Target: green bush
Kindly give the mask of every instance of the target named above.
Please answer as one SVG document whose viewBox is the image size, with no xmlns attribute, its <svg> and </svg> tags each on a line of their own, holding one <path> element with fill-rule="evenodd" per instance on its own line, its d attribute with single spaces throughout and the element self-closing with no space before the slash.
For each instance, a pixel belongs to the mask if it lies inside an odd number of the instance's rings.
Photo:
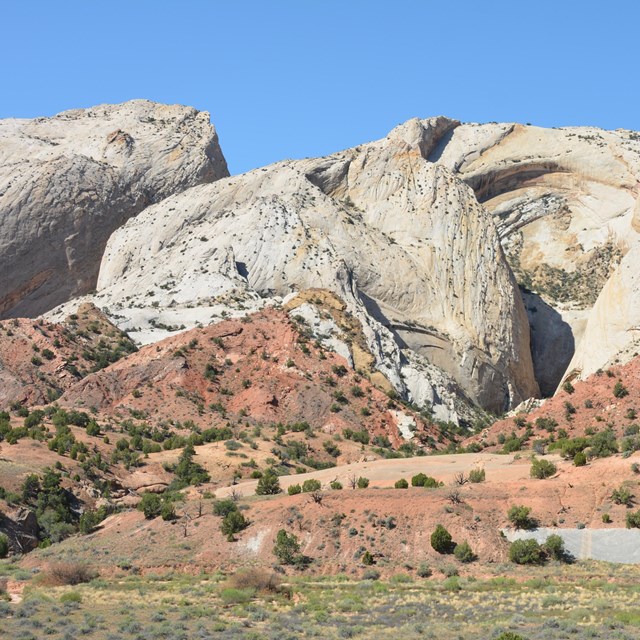
<svg viewBox="0 0 640 640">
<path fill-rule="evenodd" d="M 277 534 L 274 547 L 273 552 L 277 559 L 282 563 L 287 565 L 298 564 L 302 557 L 300 554 L 300 544 L 296 535 L 294 534 L 288 534 L 285 529 L 280 529 Z"/>
<path fill-rule="evenodd" d="M 509 510 L 507 516 L 511 524 L 517 529 L 530 529 L 535 528 L 536 524 L 535 520 L 530 516 L 531 508 L 523 506 L 514 505 Z"/>
<path fill-rule="evenodd" d="M 624 486 L 622 486 L 613 491 L 611 497 L 615 504 L 624 505 L 628 507 L 631 507 L 634 501 L 634 496 L 628 488 Z"/>
<path fill-rule="evenodd" d="M 628 395 L 628 390 L 622 382 L 623 381 L 619 380 L 615 384 L 613 390 L 613 395 L 617 398 L 622 398 Z"/>
<path fill-rule="evenodd" d="M 259 479 L 256 490 L 256 495 L 273 495 L 281 493 L 281 489 L 278 476 L 275 470 L 271 467 L 265 470 L 261 479 Z"/>
<path fill-rule="evenodd" d="M 221 530 L 224 535 L 226 535 L 229 541 L 235 541 L 235 534 L 241 531 L 247 527 L 249 523 L 240 511 L 234 511 L 227 514 L 223 519 L 221 523 Z"/>
<path fill-rule="evenodd" d="M 566 559 L 566 552 L 563 538 L 559 535 L 553 534 L 548 536 L 543 546 L 543 550 L 550 558 L 561 561 Z"/>
<path fill-rule="evenodd" d="M 634 512 L 627 512 L 626 517 L 626 528 L 640 528 L 640 510 Z"/>
<path fill-rule="evenodd" d="M 367 549 L 362 556 L 361 560 L 364 565 L 368 565 L 369 566 L 374 564 L 374 557 Z"/>
<path fill-rule="evenodd" d="M 573 463 L 575 467 L 585 466 L 587 463 L 587 459 L 585 453 L 582 451 L 578 451 L 575 455 L 573 459 Z"/>
<path fill-rule="evenodd" d="M 238 510 L 237 504 L 233 500 L 229 498 L 229 499 L 218 500 L 213 503 L 213 511 L 214 515 L 224 517 L 230 513 Z"/>
<path fill-rule="evenodd" d="M 522 636 L 513 632 L 507 631 L 509 632 L 504 632 L 499 635 L 495 640 L 527 640 Z"/>
<path fill-rule="evenodd" d="M 486 473 L 484 469 L 479 468 L 473 469 L 469 472 L 469 481 L 472 483 L 479 483 L 485 481 L 486 477 Z"/>
<path fill-rule="evenodd" d="M 604 513 L 602 516 L 602 522 L 606 524 L 608 524 L 612 522 L 610 515 L 608 513 Z"/>
<path fill-rule="evenodd" d="M 442 485 L 438 481 L 431 477 L 430 477 L 423 473 L 419 473 L 411 478 L 411 486 L 418 487 L 435 488 Z"/>
<path fill-rule="evenodd" d="M 509 560 L 519 565 L 534 564 L 543 564 L 545 557 L 544 551 L 536 541 L 532 539 L 525 540 L 517 540 L 512 543 L 509 550 Z"/>
<path fill-rule="evenodd" d="M 303 482 L 302 487 L 302 492 L 310 492 L 319 491 L 321 488 L 321 482 L 316 479 L 308 479 Z"/>
<path fill-rule="evenodd" d="M 397 489 L 404 489 L 408 488 L 409 485 L 406 479 L 401 479 L 397 481 L 396 480 L 394 487 Z"/>
<path fill-rule="evenodd" d="M 364 477 L 359 477 L 357 481 L 357 488 L 362 489 L 367 488 L 369 485 L 369 479 Z"/>
<path fill-rule="evenodd" d="M 452 537 L 445 527 L 440 524 L 438 524 L 433 532 L 432 532 L 430 540 L 432 548 L 438 552 L 438 553 L 445 554 L 451 553 L 452 549 Z"/>
<path fill-rule="evenodd" d="M 557 469 L 556 465 L 549 461 L 544 459 L 533 458 L 530 470 L 530 475 L 532 478 L 543 479 L 550 477 L 556 473 Z"/>
<path fill-rule="evenodd" d="M 472 562 L 477 558 L 468 542 L 465 539 L 465 541 L 456 545 L 454 549 L 454 555 L 456 559 L 463 563 L 468 563 Z"/>
<path fill-rule="evenodd" d="M 300 484 L 292 484 L 294 485 L 290 485 L 287 489 L 288 495 L 296 495 L 301 493 L 302 492 L 302 488 Z"/>
<path fill-rule="evenodd" d="M 251 601 L 255 594 L 255 590 L 251 589 L 225 588 L 221 590 L 220 595 L 223 603 L 228 605 L 235 604 L 245 604 Z"/>
<path fill-rule="evenodd" d="M 0 533 L 0 558 L 6 558 L 9 552 L 9 539 L 4 533 Z"/>
<path fill-rule="evenodd" d="M 169 501 L 165 501 L 162 506 L 160 515 L 163 521 L 170 521 L 176 519 L 175 507 L 173 503 Z"/>
<path fill-rule="evenodd" d="M 432 571 L 430 567 L 425 563 L 421 563 L 418 567 L 417 571 L 416 572 L 418 576 L 419 577 L 423 578 L 427 578 L 431 576 L 432 575 Z"/>
<path fill-rule="evenodd" d="M 161 498 L 157 494 L 146 492 L 142 494 L 142 498 L 138 506 L 138 509 L 143 512 L 146 519 L 152 519 L 157 517 L 161 514 L 162 506 Z"/>
<path fill-rule="evenodd" d="M 330 488 L 333 490 L 341 490 L 344 488 L 343 487 L 342 483 L 336 480 L 335 480 L 330 483 Z"/>
</svg>

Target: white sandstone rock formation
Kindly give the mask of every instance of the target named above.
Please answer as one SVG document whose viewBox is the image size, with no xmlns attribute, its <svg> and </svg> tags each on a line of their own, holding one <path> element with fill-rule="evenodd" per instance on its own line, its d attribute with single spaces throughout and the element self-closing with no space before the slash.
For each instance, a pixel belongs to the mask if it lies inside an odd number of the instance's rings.
<svg viewBox="0 0 640 640">
<path fill-rule="evenodd" d="M 529 329 L 521 296 L 503 254 L 494 222 L 470 189 L 446 167 L 428 160 L 439 140 L 459 123 L 443 118 L 412 120 L 396 128 L 385 139 L 319 159 L 281 162 L 246 174 L 191 188 L 150 207 L 114 233 L 106 247 L 94 300 L 129 330 L 141 312 L 158 327 L 168 311 L 201 309 L 201 321 L 210 320 L 217 306 L 252 309 L 268 300 L 311 288 L 325 289 L 337 294 L 360 321 L 378 367 L 396 387 L 413 399 L 440 401 L 430 382 L 429 368 L 443 371 L 475 404 L 498 412 L 538 393 L 529 350 Z"/>
<path fill-rule="evenodd" d="M 142 100 L 68 111 L 54 117 L 29 120 L 0 120 L 0 307 L 0 317 L 37 315 L 73 297 L 94 290 L 104 247 L 111 233 L 147 206 L 194 185 L 213 181 L 229 174 L 208 114 L 189 107 L 164 105 Z"/>
<path fill-rule="evenodd" d="M 527 307 L 532 327 L 534 365 L 542 393 L 552 393 L 564 374 L 575 347 L 588 359 L 601 347 L 581 338 L 587 322 L 592 326 L 591 309 L 609 277 L 638 236 L 640 229 L 640 134 L 625 130 L 607 131 L 585 127 L 550 129 L 514 124 L 463 124 L 447 132 L 429 158 L 453 170 L 473 188 L 478 199 L 494 216 L 507 257 L 519 282 L 533 292 L 527 296 Z M 616 308 L 610 308 L 610 315 L 616 315 Z"/>
</svg>

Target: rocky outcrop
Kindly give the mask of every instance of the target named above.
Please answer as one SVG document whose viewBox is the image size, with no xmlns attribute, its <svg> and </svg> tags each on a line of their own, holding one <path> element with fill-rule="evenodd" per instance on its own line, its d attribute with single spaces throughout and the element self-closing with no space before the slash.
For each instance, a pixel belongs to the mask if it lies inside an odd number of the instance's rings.
<svg viewBox="0 0 640 640">
<path fill-rule="evenodd" d="M 319 159 L 283 162 L 239 176 L 196 187 L 151 207 L 117 231 L 109 241 L 101 267 L 95 302 L 123 319 L 120 325 L 129 328 L 183 324 L 211 321 L 212 315 L 246 310 L 309 288 L 327 289 L 340 297 L 360 321 L 378 369 L 408 397 L 437 405 L 442 401 L 430 381 L 429 367 L 443 371 L 475 404 L 499 412 L 538 392 L 530 357 L 528 324 L 518 289 L 503 255 L 495 225 L 470 188 L 445 167 L 428 159 L 457 123 L 442 117 L 424 121 L 412 120 L 393 130 L 385 139 Z"/>
<path fill-rule="evenodd" d="M 35 316 L 71 298 L 94 290 L 104 246 L 112 232 L 147 206 L 194 185 L 213 181 L 229 174 L 208 114 L 189 107 L 163 105 L 141 100 L 68 111 L 51 118 L 0 120 L 0 255 L 0 317 Z"/>
<path fill-rule="evenodd" d="M 533 358 L 539 382 L 545 394 L 551 393 L 561 380 L 574 346 L 587 352 L 597 352 L 601 347 L 581 338 L 588 321 L 592 326 L 591 309 L 608 279 L 638 236 L 638 214 L 640 210 L 640 135 L 629 130 L 606 131 L 585 127 L 549 129 L 515 124 L 464 124 L 449 131 L 430 157 L 452 170 L 473 188 L 478 199 L 494 216 L 505 252 L 519 283 L 555 313 L 541 313 L 552 323 L 545 325 L 540 314 L 535 319 Z M 608 313 L 616 315 L 613 307 Z"/>
</svg>

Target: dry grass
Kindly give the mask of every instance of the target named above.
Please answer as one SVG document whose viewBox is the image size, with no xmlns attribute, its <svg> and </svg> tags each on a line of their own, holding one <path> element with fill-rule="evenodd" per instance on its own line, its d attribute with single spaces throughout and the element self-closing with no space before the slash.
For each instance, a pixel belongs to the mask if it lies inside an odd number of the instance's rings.
<svg viewBox="0 0 640 640">
<path fill-rule="evenodd" d="M 89 582 L 98 576 L 98 572 L 89 565 L 84 563 L 76 562 L 61 562 L 49 564 L 46 570 L 40 576 L 38 581 L 41 585 L 54 587 L 55 586 L 71 586 Z"/>
</svg>

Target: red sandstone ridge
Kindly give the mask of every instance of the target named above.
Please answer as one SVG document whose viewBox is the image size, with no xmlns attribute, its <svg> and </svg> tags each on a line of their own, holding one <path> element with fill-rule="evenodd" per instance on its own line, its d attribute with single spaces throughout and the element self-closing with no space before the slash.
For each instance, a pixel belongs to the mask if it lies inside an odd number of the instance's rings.
<svg viewBox="0 0 640 640">
<path fill-rule="evenodd" d="M 465 444 L 478 443 L 485 444 L 489 449 L 501 448 L 497 441 L 501 433 L 508 437 L 513 431 L 519 436 L 523 436 L 529 424 L 533 430 L 532 439 L 547 439 L 551 436 L 557 438 L 559 433 L 563 428 L 569 438 L 587 435 L 609 428 L 613 430 L 618 438 L 628 434 L 629 428 L 640 420 L 637 414 L 640 410 L 640 357 L 639 356 L 622 366 L 615 366 L 603 371 L 599 371 L 584 381 L 575 381 L 564 385 L 556 394 L 528 413 L 524 411 L 514 416 L 496 422 L 481 434 L 468 439 Z M 557 422 L 551 433 L 545 426 L 549 423 Z"/>
<path fill-rule="evenodd" d="M 90 409 L 124 418 L 133 415 L 151 422 L 192 420 L 201 427 L 220 426 L 230 421 L 278 423 L 305 422 L 330 434 L 340 433 L 346 428 L 368 431 L 372 436 L 385 435 L 396 446 L 403 442 L 399 434 L 397 409 L 414 420 L 416 437 L 423 442 L 438 435 L 436 428 L 414 413 L 397 405 L 363 376 L 348 368 L 342 357 L 307 339 L 283 310 L 267 309 L 254 315 L 188 331 L 145 347 L 103 370 L 90 375 L 70 387 L 59 400 L 62 405 Z"/>
</svg>

